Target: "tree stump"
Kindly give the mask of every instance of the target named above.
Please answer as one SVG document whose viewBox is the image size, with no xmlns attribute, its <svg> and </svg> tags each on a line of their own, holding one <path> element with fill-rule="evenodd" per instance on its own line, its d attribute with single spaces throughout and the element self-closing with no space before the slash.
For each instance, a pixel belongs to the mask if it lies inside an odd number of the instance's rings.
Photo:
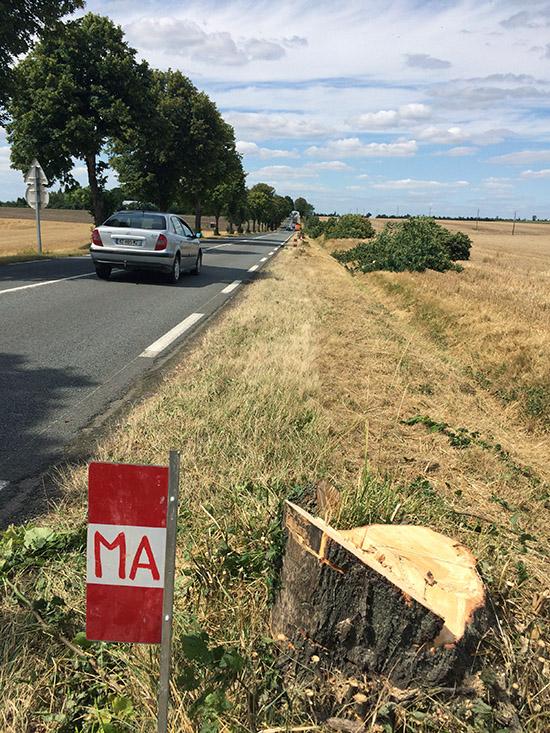
<svg viewBox="0 0 550 733">
<path fill-rule="evenodd" d="M 337 670 L 348 675 L 374 673 L 388 677 L 397 686 L 451 685 L 459 681 L 472 661 L 472 656 L 486 625 L 485 592 L 472 555 L 463 545 L 426 527 L 409 525 L 372 525 L 341 532 L 294 504 L 287 502 L 285 521 L 288 537 L 282 570 L 281 587 L 272 611 L 272 629 L 275 637 L 283 642 L 295 670 L 310 666 L 311 657 L 320 658 L 316 669 Z"/>
</svg>

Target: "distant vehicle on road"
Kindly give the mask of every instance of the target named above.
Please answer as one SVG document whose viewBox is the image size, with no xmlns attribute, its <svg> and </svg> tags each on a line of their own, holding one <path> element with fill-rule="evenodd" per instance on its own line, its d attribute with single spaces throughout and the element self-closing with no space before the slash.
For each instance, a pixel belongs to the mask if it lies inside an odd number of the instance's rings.
<svg viewBox="0 0 550 733">
<path fill-rule="evenodd" d="M 116 212 L 101 225 L 92 231 L 90 251 L 97 275 L 100 279 L 108 279 L 113 268 L 119 268 L 141 270 L 157 270 L 167 274 L 170 282 L 177 283 L 182 272 L 199 273 L 202 265 L 202 250 L 200 246 L 200 234 L 196 234 L 182 218 L 173 214 L 149 211 L 126 210 Z"/>
</svg>

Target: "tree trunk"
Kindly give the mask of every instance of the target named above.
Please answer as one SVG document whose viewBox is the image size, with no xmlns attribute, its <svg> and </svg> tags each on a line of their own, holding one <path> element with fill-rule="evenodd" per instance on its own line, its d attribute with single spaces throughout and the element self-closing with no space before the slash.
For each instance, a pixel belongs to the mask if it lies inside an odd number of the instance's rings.
<svg viewBox="0 0 550 733">
<path fill-rule="evenodd" d="M 96 167 L 96 156 L 92 154 L 86 156 L 85 159 L 88 175 L 90 190 L 93 217 L 95 225 L 98 226 L 104 222 L 104 206 L 103 193 L 98 183 Z"/>
<path fill-rule="evenodd" d="M 486 625 L 485 592 L 471 553 L 460 544 L 427 528 L 409 525 L 374 525 L 341 532 L 288 501 L 285 521 L 288 538 L 283 564 L 280 590 L 272 611 L 272 629 L 277 638 L 288 643 L 287 653 L 294 673 L 300 675 L 300 669 L 309 667 L 312 654 L 321 659 L 316 668 L 320 674 L 335 670 L 354 677 L 375 673 L 389 678 L 398 686 L 451 685 L 457 682 L 471 665 L 473 654 Z"/>
<path fill-rule="evenodd" d="M 253 233 L 256 233 L 256 221 L 254 218 L 253 223 L 253 230 L 252 228 Z"/>
<path fill-rule="evenodd" d="M 246 225 L 246 233 L 249 234 L 251 230 L 250 227 L 250 220 L 247 220 Z"/>
<path fill-rule="evenodd" d="M 228 222 L 228 230 L 229 234 L 233 234 L 233 223 L 231 219 L 229 219 Z"/>
<path fill-rule="evenodd" d="M 215 217 L 215 227 L 214 234 L 217 236 L 219 236 L 219 222 L 220 214 L 216 214 Z"/>
<path fill-rule="evenodd" d="M 201 229 L 202 212 L 201 209 L 201 201 L 198 197 L 195 201 L 195 231 L 200 233 Z"/>
</svg>

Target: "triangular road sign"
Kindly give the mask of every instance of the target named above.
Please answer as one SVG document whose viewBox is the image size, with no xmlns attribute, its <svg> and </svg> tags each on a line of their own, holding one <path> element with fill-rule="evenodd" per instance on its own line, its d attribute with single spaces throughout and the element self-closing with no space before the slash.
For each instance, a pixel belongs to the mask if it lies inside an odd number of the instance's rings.
<svg viewBox="0 0 550 733">
<path fill-rule="evenodd" d="M 36 179 L 36 173 L 38 173 L 38 179 L 43 186 L 48 186 L 48 180 L 38 161 L 35 158 L 29 170 L 24 179 L 26 184 L 34 184 Z"/>
</svg>

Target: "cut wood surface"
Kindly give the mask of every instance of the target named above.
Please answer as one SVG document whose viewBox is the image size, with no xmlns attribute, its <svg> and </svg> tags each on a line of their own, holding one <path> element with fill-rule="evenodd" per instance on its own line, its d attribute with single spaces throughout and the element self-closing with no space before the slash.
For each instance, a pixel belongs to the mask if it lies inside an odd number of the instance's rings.
<svg viewBox="0 0 550 733">
<path fill-rule="evenodd" d="M 281 587 L 272 615 L 272 626 L 279 639 L 288 640 L 292 659 L 308 664 L 308 655 L 317 654 L 321 660 L 320 668 L 336 668 L 351 674 L 374 672 L 388 676 L 397 684 L 437 684 L 457 682 L 471 663 L 471 656 L 484 626 L 485 591 L 472 555 L 463 545 L 426 527 L 407 525 L 373 525 L 340 532 L 294 504 L 287 502 L 286 521 L 288 540 L 283 565 Z"/>
</svg>

